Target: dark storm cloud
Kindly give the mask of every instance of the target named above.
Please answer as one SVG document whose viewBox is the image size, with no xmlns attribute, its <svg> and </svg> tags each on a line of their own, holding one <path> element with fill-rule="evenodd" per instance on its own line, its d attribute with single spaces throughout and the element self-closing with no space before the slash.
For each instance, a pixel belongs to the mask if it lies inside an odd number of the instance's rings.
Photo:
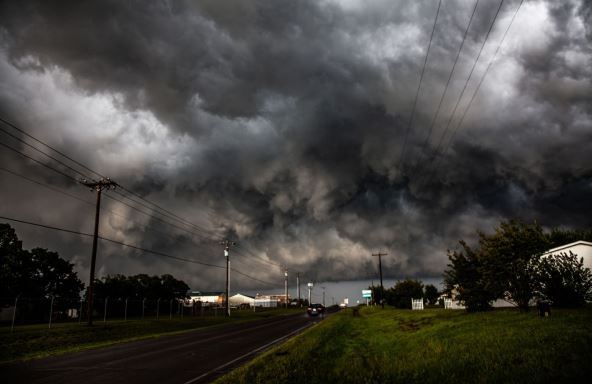
<svg viewBox="0 0 592 384">
<path fill-rule="evenodd" d="M 1 113 L 65 151 L 220 236 L 233 236 L 253 252 L 320 279 L 365 278 L 374 262 L 369 254 L 382 248 L 392 254 L 385 261 L 387 274 L 401 276 L 439 275 L 446 263 L 445 250 L 478 229 L 490 230 L 503 218 L 537 219 L 547 226 L 591 226 L 586 210 L 591 187 L 590 144 L 592 140 L 592 61 L 589 2 L 526 1 L 462 126 L 456 131 L 456 123 L 519 2 L 506 0 L 446 139 L 455 131 L 454 139 L 444 156 L 435 157 L 434 150 L 500 2 L 481 0 L 428 146 L 422 145 L 475 3 L 462 1 L 443 1 L 403 165 L 399 160 L 437 5 L 435 1 L 410 2 L 300 1 L 103 2 L 5 2 L 1 9 L 2 68 Z M 189 239 L 117 203 L 110 203 L 128 216 L 105 221 L 102 230 L 118 239 L 165 251 L 195 255 L 208 262 L 221 263 L 214 240 Z M 126 250 L 107 245 L 103 272 L 170 269 L 195 285 L 213 284 L 214 278 L 203 269 L 169 265 L 164 260 L 120 257 Z M 36 217 L 80 228 L 89 224 L 78 217 L 53 208 Z M 13 155 L 2 152 L 3 161 L 56 186 L 60 182 L 32 166 L 23 167 Z M 3 199 L 21 202 L 10 208 L 15 216 L 33 213 L 13 189 L 4 189 Z M 75 255 L 84 269 L 86 246 L 55 241 L 50 244 Z M 250 267 L 244 269 L 260 278 L 277 279 L 278 270 Z M 29 192 L 31 200 L 41 202 L 50 198 Z M 166 235 L 147 230 L 146 226 L 167 231 Z"/>
</svg>

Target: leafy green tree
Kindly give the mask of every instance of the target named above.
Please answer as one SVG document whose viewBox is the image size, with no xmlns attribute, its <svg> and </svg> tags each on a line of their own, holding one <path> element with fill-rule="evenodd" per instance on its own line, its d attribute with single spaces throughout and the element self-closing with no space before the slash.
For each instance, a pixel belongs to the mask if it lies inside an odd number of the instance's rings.
<svg viewBox="0 0 592 384">
<path fill-rule="evenodd" d="M 541 297 L 552 301 L 554 306 L 563 307 L 577 307 L 585 305 L 586 300 L 592 300 L 592 272 L 583 266 L 583 259 L 578 257 L 570 252 L 570 255 L 564 253 L 557 255 L 552 255 L 541 259 L 537 269 L 537 277 L 539 292 Z"/>
<path fill-rule="evenodd" d="M 433 285 L 429 284 L 424 287 L 424 296 L 430 305 L 435 305 L 440 295 L 440 294 L 437 288 Z"/>
<path fill-rule="evenodd" d="M 79 279 L 73 269 L 73 264 L 59 257 L 58 253 L 39 248 L 35 248 L 30 251 L 23 250 L 22 245 L 13 229 L 7 224 L 0 224 L 0 296 L 5 298 L 14 297 L 18 295 L 35 298 L 48 297 L 75 299 L 79 297 L 83 284 Z"/>
<path fill-rule="evenodd" d="M 491 309 L 491 302 L 497 298 L 495 293 L 489 289 L 485 277 L 485 264 L 483 258 L 479 250 L 474 250 L 462 240 L 459 242 L 463 250 L 458 251 L 453 251 L 448 253 L 449 262 L 448 267 L 444 274 L 444 279 L 446 286 L 446 291 L 452 293 L 456 293 L 456 300 L 461 304 L 465 306 L 469 312 L 483 311 Z"/>
<path fill-rule="evenodd" d="M 398 281 L 393 288 L 387 290 L 385 297 L 387 304 L 392 305 L 398 308 L 404 308 L 411 309 L 411 300 L 414 299 L 423 298 L 423 284 L 417 280 L 406 279 L 402 281 Z"/>
<path fill-rule="evenodd" d="M 501 222 L 493 235 L 479 234 L 479 243 L 483 264 L 482 271 L 485 284 L 487 289 L 495 294 L 496 298 L 502 298 L 517 305 L 521 311 L 529 311 L 529 302 L 533 299 L 537 284 L 535 270 L 539 258 L 549 247 L 548 239 L 539 223 L 530 224 L 517 220 Z"/>
</svg>

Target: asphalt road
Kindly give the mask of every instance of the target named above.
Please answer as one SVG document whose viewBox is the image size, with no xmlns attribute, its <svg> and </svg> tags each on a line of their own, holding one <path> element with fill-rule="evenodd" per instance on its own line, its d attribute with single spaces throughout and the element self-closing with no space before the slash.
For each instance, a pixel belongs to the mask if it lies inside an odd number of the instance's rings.
<svg viewBox="0 0 592 384">
<path fill-rule="evenodd" d="M 61 383 L 107 383 L 111 384 L 124 383 L 176 383 L 185 384 L 210 382 L 235 367 L 251 359 L 268 348 L 298 333 L 322 319 L 315 317 L 309 318 L 305 313 L 275 317 L 258 321 L 240 324 L 232 324 L 214 329 L 192 331 L 183 334 L 127 343 L 119 344 L 113 346 L 43 359 L 0 365 L 0 377 L 3 383 Z"/>
</svg>

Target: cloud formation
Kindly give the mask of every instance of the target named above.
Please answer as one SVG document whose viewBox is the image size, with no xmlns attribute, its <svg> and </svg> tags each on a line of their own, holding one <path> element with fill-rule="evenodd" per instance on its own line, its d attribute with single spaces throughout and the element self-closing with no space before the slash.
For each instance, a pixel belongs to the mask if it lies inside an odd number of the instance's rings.
<svg viewBox="0 0 592 384">
<path fill-rule="evenodd" d="M 500 220 L 515 217 L 539 221 L 547 226 L 590 227 L 592 202 L 592 48 L 591 7 L 588 1 L 524 1 L 461 126 L 460 118 L 520 2 L 505 0 L 449 130 L 444 129 L 499 5 L 497 1 L 480 1 L 431 136 L 427 134 L 475 3 L 449 0 L 442 3 L 404 155 L 404 141 L 437 7 L 437 1 L 337 1 L 168 1 L 156 2 L 76 1 L 51 4 L 41 1 L 3 3 L 0 9 L 0 114 L 50 144 L 217 235 L 236 239 L 243 248 L 235 267 L 257 278 L 281 282 L 280 270 L 246 257 L 254 254 L 320 280 L 365 278 L 376 270 L 371 253 L 382 248 L 391 254 L 383 261 L 388 276 L 438 276 L 446 266 L 446 250 L 478 230 L 491 230 Z M 118 202 L 105 204 L 122 216 L 104 215 L 101 231 L 105 236 L 182 256 L 222 264 L 214 240 L 209 242 L 144 216 Z M 50 193 L 3 172 L 1 193 L 3 214 L 90 231 L 93 206 Z M 112 245 L 103 245 L 100 273 L 172 273 L 198 288 L 218 288 L 223 272 L 138 254 Z M 29 246 L 47 246 L 76 261 L 81 272 L 87 268 L 88 242 L 19 226 Z M 6 167 L 92 200 L 93 196 L 74 184 L 3 149 L 0 156 Z M 238 287 L 257 287 L 257 281 L 240 280 Z M 19 146 L 3 135 L 1 141 Z"/>
</svg>

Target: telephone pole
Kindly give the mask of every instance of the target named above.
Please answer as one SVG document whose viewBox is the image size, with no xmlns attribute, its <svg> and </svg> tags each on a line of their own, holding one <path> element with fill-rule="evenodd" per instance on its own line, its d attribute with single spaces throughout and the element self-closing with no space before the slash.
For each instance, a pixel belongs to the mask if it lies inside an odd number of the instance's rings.
<svg viewBox="0 0 592 384">
<path fill-rule="evenodd" d="M 93 295 L 95 275 L 95 269 L 98 240 L 98 233 L 100 213 L 101 194 L 104 189 L 108 190 L 113 189 L 118 185 L 108 178 L 103 178 L 98 181 L 92 181 L 82 180 L 81 183 L 97 193 L 96 205 L 95 222 L 90 269 L 90 275 L 89 284 L 87 292 L 88 311 L 87 318 L 87 322 L 88 326 L 92 326 L 93 318 Z"/>
<path fill-rule="evenodd" d="M 299 275 L 299 271 L 297 274 L 297 288 L 298 304 L 301 308 L 302 306 L 301 299 L 300 286 Z"/>
<path fill-rule="evenodd" d="M 285 307 L 288 308 L 288 269 L 286 268 L 284 273 L 285 277 Z"/>
<path fill-rule="evenodd" d="M 384 309 L 384 290 L 383 286 L 382 269 L 381 259 L 383 255 L 384 256 L 389 255 L 386 253 L 381 253 L 380 251 L 376 254 L 372 254 L 373 257 L 378 257 L 379 261 L 380 285 L 381 284 L 380 302 L 381 302 L 382 309 Z"/>
<path fill-rule="evenodd" d="M 226 285 L 225 300 L 225 304 L 226 316 L 229 317 L 230 315 L 229 297 L 230 287 L 230 256 L 229 252 L 231 246 L 235 246 L 236 243 L 228 240 L 220 241 L 220 245 L 224 245 L 224 255 L 226 259 Z"/>
</svg>

